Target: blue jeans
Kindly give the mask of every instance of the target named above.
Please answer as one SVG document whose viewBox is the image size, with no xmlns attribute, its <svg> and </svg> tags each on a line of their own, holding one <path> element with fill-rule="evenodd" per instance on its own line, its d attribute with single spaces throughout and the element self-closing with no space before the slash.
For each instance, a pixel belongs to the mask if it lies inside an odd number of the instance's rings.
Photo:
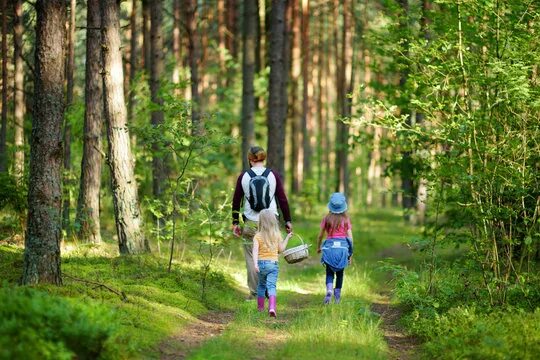
<svg viewBox="0 0 540 360">
<path fill-rule="evenodd" d="M 277 261 L 271 260 L 258 260 L 259 274 L 258 278 L 257 295 L 259 297 L 265 297 L 265 291 L 268 291 L 268 296 L 276 296 L 276 286 L 279 270 L 279 266 Z"/>
</svg>

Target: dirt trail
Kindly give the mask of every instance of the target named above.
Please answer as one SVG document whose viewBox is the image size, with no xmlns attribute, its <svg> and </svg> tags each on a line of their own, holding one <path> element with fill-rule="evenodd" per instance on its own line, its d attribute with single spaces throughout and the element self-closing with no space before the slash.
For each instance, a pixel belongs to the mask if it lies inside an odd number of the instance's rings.
<svg viewBox="0 0 540 360">
<path fill-rule="evenodd" d="M 160 359 L 164 360 L 185 359 L 192 351 L 200 346 L 207 340 L 213 337 L 221 334 L 226 327 L 234 319 L 234 314 L 230 312 L 220 312 L 216 311 L 207 313 L 185 327 L 177 334 L 167 339 L 159 345 Z"/>
<path fill-rule="evenodd" d="M 419 342 L 416 338 L 406 335 L 398 324 L 398 322 L 402 315 L 400 310 L 390 305 L 388 294 L 381 294 L 381 299 L 377 302 L 373 303 L 371 307 L 372 311 L 380 315 L 382 320 L 381 326 L 384 333 L 384 337 L 390 350 L 389 358 L 399 360 L 407 360 L 415 358 L 414 354 Z"/>
</svg>

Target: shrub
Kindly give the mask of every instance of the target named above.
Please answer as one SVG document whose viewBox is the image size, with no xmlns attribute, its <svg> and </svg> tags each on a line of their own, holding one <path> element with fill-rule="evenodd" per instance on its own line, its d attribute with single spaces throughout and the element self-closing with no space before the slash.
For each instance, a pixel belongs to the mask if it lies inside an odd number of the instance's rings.
<svg viewBox="0 0 540 360">
<path fill-rule="evenodd" d="M 58 297 L 30 288 L 15 288 L 4 285 L 0 290 L 0 353 L 0 359 L 13 359 L 17 358 L 38 359 L 88 359 L 105 358 L 107 341 L 112 335 L 114 330 L 112 326 L 112 313 L 97 305 L 87 304 L 80 304 L 73 300 Z"/>
</svg>

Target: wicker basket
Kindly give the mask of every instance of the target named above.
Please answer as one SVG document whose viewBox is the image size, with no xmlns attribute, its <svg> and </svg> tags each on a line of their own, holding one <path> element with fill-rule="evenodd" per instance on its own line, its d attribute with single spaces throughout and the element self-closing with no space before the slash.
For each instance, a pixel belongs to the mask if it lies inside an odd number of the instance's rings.
<svg viewBox="0 0 540 360">
<path fill-rule="evenodd" d="M 308 249 L 309 245 L 306 245 L 300 235 L 295 234 L 301 241 L 302 243 L 303 244 L 283 251 L 283 255 L 286 261 L 290 264 L 296 263 L 308 258 L 309 254 Z"/>
</svg>

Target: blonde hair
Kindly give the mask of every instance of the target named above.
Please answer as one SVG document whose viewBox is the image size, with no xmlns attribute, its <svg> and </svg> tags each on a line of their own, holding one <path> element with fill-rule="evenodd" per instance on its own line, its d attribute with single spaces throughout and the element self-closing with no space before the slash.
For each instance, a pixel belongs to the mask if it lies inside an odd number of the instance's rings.
<svg viewBox="0 0 540 360">
<path fill-rule="evenodd" d="M 281 240 L 282 236 L 280 231 L 278 221 L 275 215 L 272 211 L 268 209 L 263 209 L 259 214 L 259 233 L 266 248 L 272 251 L 276 251 L 278 248 L 278 244 Z"/>
</svg>

